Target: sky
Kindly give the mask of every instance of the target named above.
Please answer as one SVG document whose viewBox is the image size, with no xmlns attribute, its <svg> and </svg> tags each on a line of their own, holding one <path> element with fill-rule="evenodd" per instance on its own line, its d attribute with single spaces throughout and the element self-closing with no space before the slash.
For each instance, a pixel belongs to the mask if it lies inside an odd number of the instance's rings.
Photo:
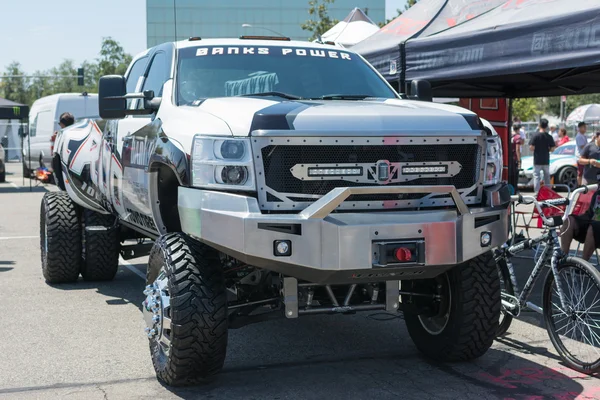
<svg viewBox="0 0 600 400">
<path fill-rule="evenodd" d="M 133 55 L 144 50 L 146 46 L 146 23 L 145 0 L 28 0 L 12 1 L 2 0 L 0 15 L 0 72 L 12 61 L 20 62 L 24 71 L 31 74 L 38 70 L 46 70 L 58 65 L 65 59 L 72 59 L 77 67 L 84 61 L 97 58 L 103 36 L 110 36 L 121 44 L 127 52 Z M 407 0 L 386 0 L 386 17 L 394 16 L 397 8 L 403 8 Z"/>
</svg>

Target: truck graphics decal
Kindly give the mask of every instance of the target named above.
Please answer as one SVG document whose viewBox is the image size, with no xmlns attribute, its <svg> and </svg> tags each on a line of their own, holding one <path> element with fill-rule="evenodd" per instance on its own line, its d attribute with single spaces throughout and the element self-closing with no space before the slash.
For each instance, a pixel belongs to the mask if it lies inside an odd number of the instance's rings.
<svg viewBox="0 0 600 400">
<path fill-rule="evenodd" d="M 189 184 L 188 155 L 175 145 L 173 141 L 166 136 L 162 129 L 162 121 L 157 118 L 137 131 L 128 135 L 123 142 L 121 162 L 123 166 L 122 193 L 122 198 L 115 198 L 114 201 L 120 201 L 125 210 L 124 220 L 148 231 L 159 233 L 160 229 L 156 224 L 161 222 L 154 219 L 152 199 L 149 190 L 151 180 L 157 179 L 156 172 L 161 164 L 173 170 L 180 184 L 185 185 Z"/>
</svg>

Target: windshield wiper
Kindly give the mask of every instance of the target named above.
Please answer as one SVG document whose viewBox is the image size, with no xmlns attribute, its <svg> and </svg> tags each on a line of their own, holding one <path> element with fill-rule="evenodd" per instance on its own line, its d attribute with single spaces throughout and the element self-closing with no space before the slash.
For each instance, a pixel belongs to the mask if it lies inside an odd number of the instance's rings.
<svg viewBox="0 0 600 400">
<path fill-rule="evenodd" d="M 264 92 L 248 94 L 239 95 L 239 97 L 243 97 L 262 96 L 274 96 L 292 100 L 300 100 L 304 98 L 298 96 L 281 92 L 274 91 L 270 91 L 268 92 Z"/>
<path fill-rule="evenodd" d="M 326 95 L 316 98 L 312 98 L 314 99 L 327 100 L 363 100 L 363 99 L 372 97 L 374 97 L 370 95 L 352 94 L 328 94 L 330 95 Z"/>
</svg>

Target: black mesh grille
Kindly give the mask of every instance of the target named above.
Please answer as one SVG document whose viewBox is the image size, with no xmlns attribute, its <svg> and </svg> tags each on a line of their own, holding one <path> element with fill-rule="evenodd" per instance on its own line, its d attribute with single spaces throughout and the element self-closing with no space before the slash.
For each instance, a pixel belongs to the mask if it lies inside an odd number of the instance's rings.
<svg viewBox="0 0 600 400">
<path fill-rule="evenodd" d="M 289 170 L 297 164 L 375 163 L 380 160 L 387 160 L 391 162 L 413 162 L 456 161 L 462 165 L 462 171 L 454 177 L 446 178 L 422 178 L 406 182 L 392 183 L 387 186 L 402 185 L 431 186 L 436 185 L 454 185 L 458 190 L 473 186 L 476 182 L 481 156 L 479 144 L 448 144 L 428 146 L 421 145 L 377 146 L 322 146 L 305 145 L 301 146 L 281 145 L 272 145 L 262 148 L 266 186 L 280 193 L 292 193 L 318 195 L 323 195 L 337 187 L 370 186 L 374 183 L 358 183 L 347 180 L 305 181 L 295 178 Z M 398 195 L 375 195 L 365 198 L 361 194 L 361 200 L 378 200 L 399 199 Z M 406 198 L 419 198 L 423 195 L 410 196 Z"/>
</svg>

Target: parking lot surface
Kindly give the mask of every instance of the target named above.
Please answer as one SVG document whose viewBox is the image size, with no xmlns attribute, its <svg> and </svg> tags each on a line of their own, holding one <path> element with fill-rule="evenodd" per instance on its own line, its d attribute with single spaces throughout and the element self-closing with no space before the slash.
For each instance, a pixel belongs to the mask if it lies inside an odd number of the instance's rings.
<svg viewBox="0 0 600 400">
<path fill-rule="evenodd" d="M 400 315 L 361 313 L 350 316 L 317 316 L 265 322 L 230 331 L 228 353 L 224 371 L 210 384 L 182 389 L 163 386 L 155 379 L 140 309 L 143 298 L 145 258 L 122 262 L 115 280 L 107 283 L 89 283 L 81 281 L 73 284 L 51 286 L 45 283 L 41 271 L 39 244 L 39 212 L 41 198 L 46 191 L 56 190 L 51 186 L 23 187 L 19 164 L 8 164 L 8 183 L 0 183 L 0 398 L 131 399 L 145 398 L 260 399 L 510 399 L 536 400 L 600 399 L 600 380 L 573 371 L 561 364 L 537 315 L 527 312 L 514 322 L 507 337 L 497 341 L 485 356 L 471 363 L 439 364 L 423 358 L 412 344 Z M 515 267 L 524 278 L 533 265 L 531 258 L 518 259 Z"/>
</svg>

